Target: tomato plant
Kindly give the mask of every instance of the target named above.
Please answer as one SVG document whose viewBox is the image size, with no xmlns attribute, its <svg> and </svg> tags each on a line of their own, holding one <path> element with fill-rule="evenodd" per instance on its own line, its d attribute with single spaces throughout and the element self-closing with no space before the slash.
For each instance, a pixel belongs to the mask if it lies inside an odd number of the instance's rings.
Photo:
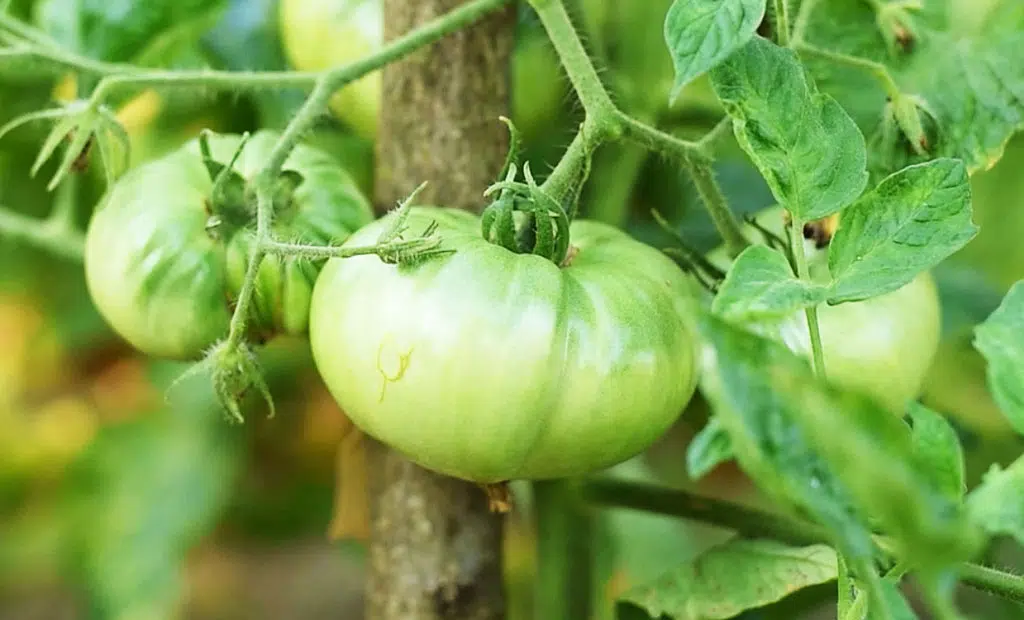
<svg viewBox="0 0 1024 620">
<path fill-rule="evenodd" d="M 509 560 L 528 575 L 536 618 L 803 618 L 832 603 L 840 620 L 1017 616 L 954 594 L 959 584 L 1024 601 L 1024 579 L 980 563 L 1018 555 L 1023 537 L 1024 291 L 1014 253 L 994 251 L 990 239 L 1016 236 L 1011 178 L 1013 165 L 1011 139 L 1024 125 L 1024 9 L 1014 0 L 802 0 L 528 0 L 220 0 L 216 2 L 11 0 L 0 12 L 0 223 L 6 272 L 49 273 L 27 246 L 67 262 L 80 291 L 56 278 L 34 285 L 80 301 L 99 316 L 53 318 L 60 352 L 44 352 L 48 394 L 37 395 L 24 343 L 7 352 L 8 392 L 2 400 L 0 503 L 24 508 L 35 494 L 26 474 L 46 466 L 49 482 L 72 473 L 57 494 L 73 516 L 60 545 L 75 559 L 71 578 L 99 617 L 175 616 L 186 553 L 218 520 L 312 525 L 369 545 L 370 619 L 388 604 L 424 618 L 494 616 L 502 608 L 499 511 L 522 517 L 512 545 L 536 544 L 535 563 Z M 315 455 L 287 468 L 296 451 L 258 445 L 248 462 L 229 442 L 253 439 L 218 422 L 215 411 L 245 423 L 258 398 L 293 422 L 309 394 L 322 394 L 298 432 Z M 308 467 L 335 472 L 340 492 L 307 503 Z M 951 421 L 967 401 L 988 417 L 984 441 Z M 937 363 L 953 397 L 937 400 L 922 395 Z M 0 562 L 21 556 L 6 546 L 20 540 L 0 513 Z M 267 443 L 287 433 L 272 421 L 253 426 Z M 234 486 L 230 477 L 252 460 L 265 467 Z M 125 358 L 133 361 L 98 383 L 92 375 Z M 176 398 L 151 403 L 150 378 Z M 605 509 L 651 513 L 636 519 L 606 518 Z M 401 94 L 384 90 L 382 72 L 390 66 Z M 701 477 L 726 461 L 737 475 Z M 445 63 L 415 61 L 430 46 Z M 82 356 L 76 374 L 52 368 Z M 981 271 L 965 257 L 997 258 Z M 262 497 L 270 471 L 279 495 Z M 388 449 L 371 456 L 364 434 Z M 923 612 L 910 609 L 908 581 Z M 211 94 L 231 103 L 213 111 Z M 719 539 L 691 525 L 714 525 Z"/>
<path fill-rule="evenodd" d="M 118 333 L 137 348 L 154 356 L 185 359 L 194 358 L 227 334 L 232 308 L 243 284 L 252 238 L 241 186 L 217 196 L 197 138 L 172 153 L 130 171 L 111 188 L 91 221 L 86 239 L 85 266 L 90 293 L 103 316 Z M 354 182 L 330 157 L 311 148 L 299 146 L 285 164 L 284 171 L 298 175 L 298 184 L 281 197 L 273 227 L 283 237 L 322 242 L 342 240 L 372 218 L 367 200 L 356 190 Z M 300 334 L 307 330 L 309 300 L 319 267 L 309 260 L 273 257 L 262 264 L 257 277 L 252 329 L 263 338 L 279 333 Z M 275 142 L 274 133 L 257 133 L 243 145 L 238 136 L 214 136 L 209 143 L 213 159 L 228 163 L 238 148 L 242 149 L 234 168 L 240 182 L 255 174 Z"/>
<path fill-rule="evenodd" d="M 479 483 L 572 476 L 613 465 L 641 452 L 668 428 L 684 408 L 696 385 L 696 339 L 687 315 L 689 288 L 684 275 L 664 256 L 607 225 L 579 220 L 570 227 L 575 253 L 564 268 L 534 254 L 517 254 L 482 237 L 480 219 L 461 210 L 416 207 L 407 224 L 415 230 L 435 221 L 454 254 L 413 267 L 390 266 L 372 257 L 330 261 L 317 282 L 311 309 L 310 336 L 316 364 L 333 395 L 358 426 L 426 467 Z M 385 219 L 359 230 L 347 243 L 358 245 L 374 239 L 391 223 Z"/>
</svg>

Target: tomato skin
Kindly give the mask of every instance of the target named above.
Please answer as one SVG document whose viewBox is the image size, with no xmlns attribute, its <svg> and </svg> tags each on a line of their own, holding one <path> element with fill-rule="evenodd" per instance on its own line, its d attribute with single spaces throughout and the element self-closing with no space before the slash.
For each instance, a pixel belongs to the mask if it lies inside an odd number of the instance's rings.
<svg viewBox="0 0 1024 620">
<path fill-rule="evenodd" d="M 902 415 L 909 403 L 919 397 L 939 345 L 941 333 L 941 310 L 937 287 L 930 273 L 925 271 L 899 290 L 865 300 L 834 305 L 822 304 L 817 309 L 827 378 L 838 385 L 865 393 L 895 414 Z M 812 354 L 805 313 L 800 311 L 787 318 L 770 332 L 793 351 L 809 359 Z M 827 261 L 828 248 L 818 249 L 810 240 L 805 240 L 805 253 L 808 257 L 812 279 L 827 283 L 830 278 Z M 783 209 L 775 206 L 756 215 L 759 224 L 784 238 Z M 730 262 L 722 247 L 709 254 L 709 259 L 721 268 L 726 268 Z M 763 237 L 749 226 L 746 230 L 748 239 L 760 241 Z"/>
<path fill-rule="evenodd" d="M 117 333 L 139 350 L 153 356 L 175 359 L 195 359 L 227 333 L 234 300 L 240 291 L 253 233 L 243 228 L 218 240 L 207 233 L 206 199 L 213 185 L 200 157 L 197 139 L 163 157 L 128 171 L 105 196 L 90 223 L 86 239 L 86 278 L 90 294 L 100 313 Z M 283 166 L 304 176 L 290 206 L 275 213 L 272 229 L 277 238 L 315 243 L 339 242 L 373 217 L 368 201 L 358 192 L 352 179 L 326 154 L 300 144 Z M 252 327 L 255 335 L 269 337 L 280 333 L 303 334 L 308 326 L 308 300 L 320 265 L 308 261 L 274 256 L 261 263 L 253 302 Z M 234 169 L 248 180 L 261 169 L 276 141 L 277 134 L 265 130 L 252 135 Z M 210 144 L 213 158 L 226 163 L 239 144 L 239 136 L 212 136 Z"/>
<path fill-rule="evenodd" d="M 688 277 L 659 252 L 606 225 L 582 220 L 571 224 L 572 242 L 580 250 L 568 267 L 560 268 L 539 256 L 516 254 L 481 238 L 479 217 L 459 210 L 417 206 L 410 215 L 411 234 L 436 219 L 446 246 L 457 252 L 410 267 L 389 266 L 373 256 L 329 261 L 317 281 L 312 300 L 310 336 L 314 361 L 331 394 L 359 428 L 428 469 L 479 483 L 578 475 L 613 465 L 641 452 L 672 425 L 694 393 L 697 376 L 697 344 L 691 320 L 693 300 Z M 376 238 L 390 219 L 385 218 L 358 231 L 347 243 L 364 244 Z"/>
</svg>

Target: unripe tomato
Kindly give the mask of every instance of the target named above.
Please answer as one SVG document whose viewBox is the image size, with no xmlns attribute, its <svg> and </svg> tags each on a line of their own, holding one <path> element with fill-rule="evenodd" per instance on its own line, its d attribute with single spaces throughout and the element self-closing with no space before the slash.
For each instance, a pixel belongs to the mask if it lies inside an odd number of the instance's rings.
<svg viewBox="0 0 1024 620">
<path fill-rule="evenodd" d="M 375 52 L 383 45 L 383 20 L 381 0 L 280 0 L 279 12 L 282 44 L 290 65 L 301 71 L 320 71 L 348 63 Z M 335 115 L 346 122 L 362 137 L 372 139 L 376 133 L 381 97 L 381 71 L 375 71 L 362 77 L 335 93 L 330 104 Z"/>
<path fill-rule="evenodd" d="M 117 333 L 139 350 L 157 357 L 192 360 L 227 333 L 234 300 L 240 291 L 252 235 L 249 227 L 208 229 L 212 217 L 206 206 L 213 183 L 201 159 L 198 140 L 193 140 L 168 155 L 135 168 L 123 176 L 105 196 L 91 222 L 86 236 L 86 276 L 90 294 L 100 313 Z M 360 226 L 372 220 L 372 210 L 349 175 L 327 154 L 300 144 L 285 163 L 284 169 L 298 172 L 303 178 L 289 204 L 276 207 L 272 227 L 275 238 L 313 243 L 340 242 Z M 302 259 L 267 256 L 258 273 L 252 309 L 252 327 L 258 336 L 269 337 L 279 333 L 302 334 L 308 326 L 308 303 L 321 264 Z M 267 160 L 278 136 L 271 132 L 257 132 L 246 145 L 234 169 L 247 180 L 257 173 Z M 213 136 L 209 144 L 215 160 L 228 163 L 241 139 L 237 136 Z"/>
<path fill-rule="evenodd" d="M 310 337 L 315 364 L 334 398 L 359 428 L 428 469 L 479 483 L 572 476 L 608 467 L 644 451 L 677 419 L 694 392 L 697 378 L 697 342 L 691 320 L 693 299 L 687 276 L 660 252 L 605 224 L 578 220 L 571 225 L 572 244 L 579 250 L 568 266 L 560 267 L 538 256 L 514 253 L 483 239 L 479 217 L 453 208 L 417 207 L 410 212 L 409 231 L 420 231 L 433 219 L 452 254 L 431 258 L 413 266 L 394 266 L 372 256 L 328 261 L 315 287 L 311 311 Z M 390 222 L 385 217 L 353 234 L 347 244 L 372 244 Z"/>
<path fill-rule="evenodd" d="M 835 384 L 863 392 L 896 414 L 903 415 L 909 402 L 918 398 L 939 345 L 941 326 L 941 313 L 937 287 L 930 273 L 924 272 L 898 290 L 869 299 L 835 305 L 821 304 L 817 309 L 827 378 Z M 782 322 L 774 333 L 787 347 L 809 359 L 812 354 L 805 312 L 799 311 Z M 818 248 L 814 241 L 804 240 L 812 278 L 824 283 L 830 280 L 827 261 L 828 247 Z M 775 207 L 756 214 L 757 223 L 785 239 L 783 209 Z M 730 263 L 722 247 L 709 254 L 709 258 L 722 269 Z M 747 236 L 752 242 L 764 239 L 761 234 L 748 226 Z"/>
</svg>

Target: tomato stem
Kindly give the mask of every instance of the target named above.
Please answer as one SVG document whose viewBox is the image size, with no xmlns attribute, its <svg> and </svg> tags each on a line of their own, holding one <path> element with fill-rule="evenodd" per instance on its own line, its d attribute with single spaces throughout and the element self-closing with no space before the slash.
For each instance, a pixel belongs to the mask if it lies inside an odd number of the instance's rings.
<svg viewBox="0 0 1024 620">
<path fill-rule="evenodd" d="M 547 618 L 591 618 L 591 576 L 589 567 L 591 563 L 590 540 L 592 525 L 579 500 L 575 483 L 563 479 L 534 481 L 532 485 L 538 550 L 536 585 L 537 616 Z"/>
<path fill-rule="evenodd" d="M 890 99 L 894 100 L 901 96 L 901 90 L 889 70 L 884 64 L 863 58 L 835 52 L 802 42 L 798 42 L 793 45 L 793 49 L 804 55 L 816 56 L 824 60 L 862 70 L 874 76 Z"/>
<path fill-rule="evenodd" d="M 769 9 L 771 13 L 771 22 L 777 37 L 778 44 L 783 47 L 789 47 L 791 39 L 790 34 L 790 28 L 788 8 L 788 0 L 773 0 L 769 5 Z"/>
<path fill-rule="evenodd" d="M 812 306 L 805 309 L 805 312 L 811 345 L 814 370 L 816 375 L 822 380 L 826 380 L 826 370 L 816 307 Z M 798 217 L 793 215 L 789 235 L 792 252 L 797 269 L 797 277 L 802 280 L 809 280 L 810 276 L 802 232 L 805 223 Z"/>
<path fill-rule="evenodd" d="M 714 179 L 710 166 L 711 160 L 702 144 L 678 138 L 619 110 L 613 102 L 586 52 L 561 0 L 529 0 L 547 31 L 552 43 L 586 113 L 586 117 L 577 135 L 543 187 L 554 195 L 565 195 L 572 183 L 582 184 L 586 179 L 575 179 L 582 162 L 589 163 L 593 152 L 602 142 L 626 139 L 680 162 L 691 174 L 716 227 L 734 257 L 748 245 L 738 221 L 728 207 L 728 203 Z M 576 214 L 573 207 L 570 219 Z"/>
</svg>

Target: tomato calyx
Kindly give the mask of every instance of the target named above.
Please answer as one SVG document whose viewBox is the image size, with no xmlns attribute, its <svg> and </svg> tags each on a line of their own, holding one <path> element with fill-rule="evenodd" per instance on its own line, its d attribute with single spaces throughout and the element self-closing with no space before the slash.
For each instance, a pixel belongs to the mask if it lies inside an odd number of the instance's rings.
<svg viewBox="0 0 1024 620">
<path fill-rule="evenodd" d="M 494 184 L 485 191 L 484 196 L 490 196 L 498 192 L 498 197 L 483 212 L 481 218 L 481 233 L 486 240 L 516 253 L 540 255 L 560 266 L 564 265 L 568 255 L 570 238 L 567 212 L 558 201 L 541 189 L 532 176 L 528 163 L 522 167 L 526 183 L 515 181 L 518 170 L 514 163 L 509 163 L 506 178 Z"/>
<path fill-rule="evenodd" d="M 204 130 L 198 138 L 202 161 L 213 184 L 205 204 L 209 217 L 206 226 L 207 233 L 214 239 L 227 240 L 238 230 L 252 224 L 255 218 L 253 183 L 236 170 L 235 166 L 250 137 L 248 132 L 242 134 L 241 139 L 229 162 L 225 164 L 215 159 L 211 152 L 209 142 L 212 131 Z M 275 181 L 272 203 L 275 219 L 280 220 L 293 210 L 295 192 L 304 180 L 303 175 L 296 170 L 284 169 Z"/>
</svg>

